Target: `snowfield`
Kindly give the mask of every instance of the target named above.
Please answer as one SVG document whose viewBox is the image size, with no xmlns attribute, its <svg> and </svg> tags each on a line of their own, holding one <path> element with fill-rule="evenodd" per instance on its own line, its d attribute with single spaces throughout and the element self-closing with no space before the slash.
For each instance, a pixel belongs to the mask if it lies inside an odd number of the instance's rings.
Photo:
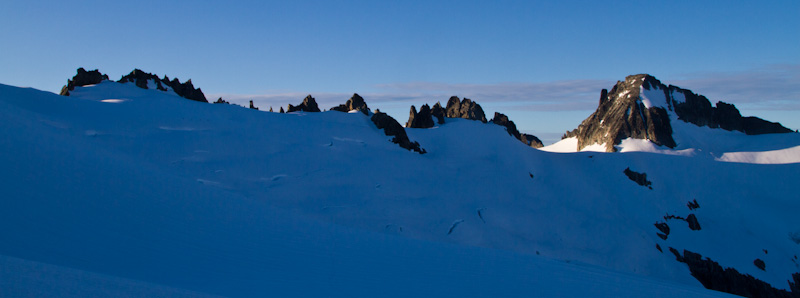
<svg viewBox="0 0 800 298">
<path fill-rule="evenodd" d="M 398 147 L 362 113 L 272 113 L 223 104 L 204 104 L 180 98 L 171 91 L 146 90 L 109 81 L 76 89 L 67 97 L 27 88 L 0 85 L 1 174 L 0 179 L 0 297 L 50 296 L 77 297 L 97 296 L 183 296 L 402 297 L 724 297 L 730 295 L 705 289 L 667 248 L 694 252 L 786 290 L 792 273 L 800 272 L 800 220 L 799 216 L 800 140 L 796 134 L 752 136 L 689 126 L 675 151 L 633 141 L 622 143 L 622 153 L 576 152 L 567 154 L 531 149 L 507 134 L 501 126 L 454 118 L 432 129 L 406 129 L 409 137 L 429 152 L 422 155 Z M 684 220 L 665 220 L 666 214 L 684 217 L 694 213 L 702 229 L 692 231 Z M 622 172 L 627 168 L 645 174 L 651 188 L 638 185 Z M 654 223 L 666 222 L 672 230 L 664 241 Z M 568 139 L 544 148 L 563 152 Z M 754 259 L 764 260 L 767 270 L 756 268 Z M 701 207 L 690 210 L 686 203 L 695 199 Z"/>
</svg>

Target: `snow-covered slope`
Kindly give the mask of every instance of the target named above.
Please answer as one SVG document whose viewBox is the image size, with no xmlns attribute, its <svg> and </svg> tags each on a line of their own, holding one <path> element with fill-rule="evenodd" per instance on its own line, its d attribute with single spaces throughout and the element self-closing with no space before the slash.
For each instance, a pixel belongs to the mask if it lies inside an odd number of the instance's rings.
<svg viewBox="0 0 800 298">
<path fill-rule="evenodd" d="M 269 113 L 228 105 L 213 105 L 189 101 L 172 94 L 108 81 L 75 89 L 68 98 L 36 90 L 0 85 L 0 116 L 3 120 L 0 162 L 5 169 L 0 176 L 0 224 L 0 256 L 12 269 L 1 274 L 37 283 L 30 270 L 84 272 L 120 287 L 133 280 L 180 294 L 185 290 L 225 296 L 428 296 L 712 296 L 720 293 L 705 291 L 667 248 L 695 252 L 786 290 L 792 273 L 800 271 L 796 260 L 800 231 L 798 185 L 789 182 L 800 178 L 799 164 L 765 165 L 720 162 L 704 154 L 676 156 L 639 153 L 614 154 L 589 152 L 560 154 L 531 149 L 508 135 L 500 126 L 462 119 L 448 119 L 447 124 L 428 129 L 408 129 L 409 137 L 427 150 L 425 155 L 410 152 L 395 145 L 363 113 Z M 646 173 L 652 189 L 635 184 L 623 172 L 626 168 Z M 667 214 L 684 217 L 694 213 L 703 229 L 691 231 L 685 221 L 663 218 Z M 654 223 L 666 221 L 672 229 L 667 239 L 660 239 Z M 685 204 L 696 199 L 701 208 L 690 210 Z M 764 260 L 766 271 L 756 268 L 753 259 Z"/>
</svg>

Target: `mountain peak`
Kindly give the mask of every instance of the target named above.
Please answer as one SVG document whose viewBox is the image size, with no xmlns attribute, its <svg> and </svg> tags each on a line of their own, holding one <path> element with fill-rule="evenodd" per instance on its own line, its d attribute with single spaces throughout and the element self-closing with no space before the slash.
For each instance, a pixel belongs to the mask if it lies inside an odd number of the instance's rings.
<svg viewBox="0 0 800 298">
<path fill-rule="evenodd" d="M 778 123 L 774 123 L 755 117 L 743 117 L 733 104 L 717 102 L 714 108 L 706 97 L 672 85 L 665 85 L 655 77 L 648 74 L 628 75 L 624 81 L 618 81 L 610 91 L 602 89 L 597 110 L 580 124 L 578 128 L 565 134 L 563 138 L 574 137 L 578 139 L 578 151 L 592 144 L 604 144 L 606 151 L 611 152 L 616 150 L 614 146 L 619 144 L 624 139 L 629 138 L 649 140 L 655 144 L 672 148 L 676 146 L 671 121 L 679 120 L 699 126 L 739 131 L 752 135 L 759 134 L 793 132 Z"/>
</svg>

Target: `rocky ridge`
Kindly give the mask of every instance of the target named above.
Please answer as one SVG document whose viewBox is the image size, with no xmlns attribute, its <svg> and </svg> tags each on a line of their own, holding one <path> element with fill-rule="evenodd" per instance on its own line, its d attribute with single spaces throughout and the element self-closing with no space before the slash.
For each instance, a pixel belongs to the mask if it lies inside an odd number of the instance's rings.
<svg viewBox="0 0 800 298">
<path fill-rule="evenodd" d="M 195 89 L 190 79 L 183 83 L 176 78 L 170 80 L 166 75 L 162 78 L 150 73 L 147 73 L 139 69 L 134 69 L 132 72 L 124 76 L 116 82 L 121 83 L 133 82 L 138 87 L 144 89 L 149 89 L 153 87 L 158 90 L 165 91 L 173 90 L 179 96 L 195 101 L 202 102 L 208 102 L 205 96 L 200 88 Z M 83 68 L 79 68 L 76 75 L 62 88 L 60 95 L 69 96 L 71 91 L 76 87 L 97 84 L 105 80 L 109 80 L 108 76 L 99 72 L 98 70 L 87 71 Z M 225 102 L 220 97 L 217 102 Z"/>
<path fill-rule="evenodd" d="M 501 126 L 505 127 L 507 132 L 512 136 L 529 146 L 535 148 L 540 148 L 544 146 L 540 139 L 535 136 L 529 134 L 521 133 L 517 130 L 515 123 L 509 119 L 507 115 L 497 112 L 495 112 L 494 116 L 490 122 Z"/>
<path fill-rule="evenodd" d="M 415 106 L 411 106 L 408 120 L 405 127 L 410 128 L 430 128 L 435 126 L 434 116 L 437 124 L 445 124 L 445 118 L 460 118 L 479 121 L 487 123 L 483 110 L 479 104 L 469 99 L 460 100 L 457 96 L 452 96 L 448 101 L 447 108 L 443 108 L 438 101 L 432 108 L 427 104 L 423 104 L 418 112 Z M 527 145 L 536 148 L 542 148 L 543 144 L 540 139 L 535 136 L 528 134 L 520 133 L 513 121 L 509 120 L 507 116 L 501 113 L 495 112 L 494 118 L 488 122 L 505 127 L 507 132 L 513 137 Z"/>
<path fill-rule="evenodd" d="M 625 81 L 619 81 L 610 91 L 602 89 L 597 110 L 580 124 L 575 130 L 567 132 L 562 138 L 576 137 L 578 141 L 578 151 L 592 144 L 604 144 L 608 152 L 616 151 L 614 145 L 618 145 L 623 139 L 630 138 L 650 140 L 654 144 L 671 148 L 676 146 L 671 123 L 675 119 L 701 126 L 740 131 L 750 135 L 770 133 L 782 133 L 793 132 L 778 123 L 774 123 L 755 117 L 742 117 L 735 105 L 719 102 L 713 107 L 707 98 L 676 86 L 663 84 L 655 77 L 645 74 L 627 76 Z"/>
<path fill-rule="evenodd" d="M 425 149 L 421 148 L 419 142 L 411 142 L 407 135 L 404 128 L 392 117 L 377 110 L 370 119 L 375 124 L 378 129 L 383 129 L 386 136 L 393 136 L 391 141 L 408 150 L 422 154 L 427 153 Z"/>
</svg>

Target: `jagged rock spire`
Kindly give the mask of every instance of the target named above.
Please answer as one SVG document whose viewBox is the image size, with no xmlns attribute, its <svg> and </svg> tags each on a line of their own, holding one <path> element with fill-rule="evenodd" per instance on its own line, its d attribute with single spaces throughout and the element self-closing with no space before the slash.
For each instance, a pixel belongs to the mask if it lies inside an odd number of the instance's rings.
<svg viewBox="0 0 800 298">
<path fill-rule="evenodd" d="M 435 126 L 432 116 L 430 107 L 426 104 L 421 106 L 419 113 L 416 110 L 415 106 L 411 105 L 410 116 L 408 122 L 406 123 L 406 127 L 413 128 L 429 128 Z"/>
<path fill-rule="evenodd" d="M 294 106 L 290 104 L 288 106 L 287 113 L 299 111 L 310 112 L 321 112 L 316 101 L 315 100 L 311 95 L 307 95 L 301 104 L 297 106 Z"/>
</svg>

